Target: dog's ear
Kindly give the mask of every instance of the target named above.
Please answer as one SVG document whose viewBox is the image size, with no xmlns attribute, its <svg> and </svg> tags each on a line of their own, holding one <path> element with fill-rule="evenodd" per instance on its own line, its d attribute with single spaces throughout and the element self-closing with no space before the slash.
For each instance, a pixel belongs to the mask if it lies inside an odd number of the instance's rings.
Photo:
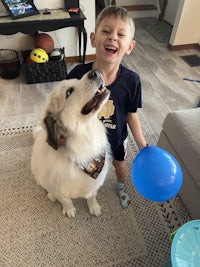
<svg viewBox="0 0 200 267">
<path fill-rule="evenodd" d="M 64 108 L 65 102 L 65 97 L 62 96 L 61 91 L 62 90 L 55 90 L 54 92 L 53 90 L 48 99 L 47 110 L 52 113 L 55 114 L 59 113 Z M 63 88 L 61 87 L 60 87 L 61 89 Z"/>
<path fill-rule="evenodd" d="M 56 150 L 58 149 L 57 137 L 56 136 L 55 125 L 56 121 L 50 113 L 48 113 L 46 117 L 44 119 L 44 123 L 46 127 L 48 136 L 47 137 L 47 142 L 50 146 Z"/>
</svg>

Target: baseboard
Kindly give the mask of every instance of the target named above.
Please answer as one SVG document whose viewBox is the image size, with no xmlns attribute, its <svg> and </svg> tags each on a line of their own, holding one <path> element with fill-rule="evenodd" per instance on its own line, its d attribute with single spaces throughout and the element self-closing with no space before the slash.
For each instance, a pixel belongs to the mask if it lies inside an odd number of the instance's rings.
<svg viewBox="0 0 200 267">
<path fill-rule="evenodd" d="M 80 63 L 79 58 L 79 56 L 74 56 L 72 57 L 65 57 L 65 61 L 68 63 Z M 96 55 L 94 54 L 90 55 L 86 55 L 85 57 L 85 61 L 87 62 L 88 61 L 94 61 L 96 57 Z"/>
<path fill-rule="evenodd" d="M 198 49 L 196 50 L 200 51 L 200 44 L 196 43 L 192 44 L 178 45 L 172 46 L 171 44 L 167 44 L 169 45 L 167 46 L 170 51 L 176 51 L 183 50 L 194 49 Z"/>
<path fill-rule="evenodd" d="M 128 10 L 126 11 L 137 11 L 152 10 L 157 10 L 156 6 L 152 5 L 132 5 L 128 6 L 122 6 Z"/>
<path fill-rule="evenodd" d="M 200 43 L 198 43 L 196 48 L 200 53 Z"/>
</svg>

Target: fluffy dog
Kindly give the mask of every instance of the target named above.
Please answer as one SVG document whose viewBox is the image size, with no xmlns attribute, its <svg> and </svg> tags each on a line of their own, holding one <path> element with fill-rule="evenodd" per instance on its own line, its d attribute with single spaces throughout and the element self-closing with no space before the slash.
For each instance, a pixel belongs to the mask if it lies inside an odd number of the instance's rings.
<svg viewBox="0 0 200 267">
<path fill-rule="evenodd" d="M 81 197 L 86 199 L 90 214 L 98 216 L 101 212 L 101 208 L 96 199 L 97 191 L 104 181 L 108 170 L 110 155 L 109 150 L 109 146 L 104 125 L 97 117 L 98 112 L 109 97 L 109 91 L 104 87 L 102 75 L 96 71 L 91 71 L 85 74 L 81 80 L 74 79 L 62 81 L 51 93 L 41 119 L 41 123 L 34 131 L 34 142 L 31 161 L 31 168 L 36 180 L 43 188 L 47 190 L 49 199 L 53 201 L 57 200 L 61 202 L 63 206 L 63 214 L 67 214 L 69 218 L 75 217 L 76 210 L 73 204 L 72 199 Z"/>
</svg>

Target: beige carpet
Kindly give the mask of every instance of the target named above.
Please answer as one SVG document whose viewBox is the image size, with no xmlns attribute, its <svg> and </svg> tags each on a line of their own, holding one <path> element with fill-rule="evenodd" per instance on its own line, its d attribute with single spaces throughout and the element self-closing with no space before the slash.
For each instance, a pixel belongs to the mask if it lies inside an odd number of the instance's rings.
<svg viewBox="0 0 200 267">
<path fill-rule="evenodd" d="M 169 202 L 157 204 L 145 200 L 137 194 L 129 179 L 127 179 L 127 189 L 130 195 L 132 202 L 128 209 L 122 209 L 119 204 L 115 188 L 116 180 L 112 166 L 105 183 L 98 193 L 98 200 L 102 207 L 102 214 L 98 217 L 93 217 L 88 213 L 85 201 L 80 199 L 75 201 L 77 212 L 75 220 L 63 216 L 61 206 L 58 202 L 52 203 L 47 199 L 45 191 L 37 185 L 30 171 L 30 163 L 32 140 L 32 130 L 37 121 L 34 115 L 18 116 L 0 119 L 0 221 L 0 266 L 12 266 L 29 267 L 33 266 L 58 267 L 62 266 L 69 267 L 102 267 L 114 266 L 127 267 L 131 266 L 152 267 L 160 267 L 164 265 L 170 253 L 170 247 L 169 234 L 190 219 L 183 204 L 178 196 Z M 140 110 L 139 114 L 146 139 L 152 145 L 156 144 L 157 138 Z M 129 170 L 133 159 L 137 151 L 134 141 L 130 135 L 129 146 L 129 152 L 127 178 L 129 175 Z"/>
</svg>

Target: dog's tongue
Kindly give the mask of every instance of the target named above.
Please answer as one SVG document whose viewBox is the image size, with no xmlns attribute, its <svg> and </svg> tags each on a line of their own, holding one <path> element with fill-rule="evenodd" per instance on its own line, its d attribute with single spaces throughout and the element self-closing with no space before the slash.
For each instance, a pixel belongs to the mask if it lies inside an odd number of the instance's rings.
<svg viewBox="0 0 200 267">
<path fill-rule="evenodd" d="M 97 94 L 101 94 L 100 95 L 104 93 L 104 91 L 108 88 L 104 87 L 101 87 L 101 89 L 99 89 Z"/>
</svg>

